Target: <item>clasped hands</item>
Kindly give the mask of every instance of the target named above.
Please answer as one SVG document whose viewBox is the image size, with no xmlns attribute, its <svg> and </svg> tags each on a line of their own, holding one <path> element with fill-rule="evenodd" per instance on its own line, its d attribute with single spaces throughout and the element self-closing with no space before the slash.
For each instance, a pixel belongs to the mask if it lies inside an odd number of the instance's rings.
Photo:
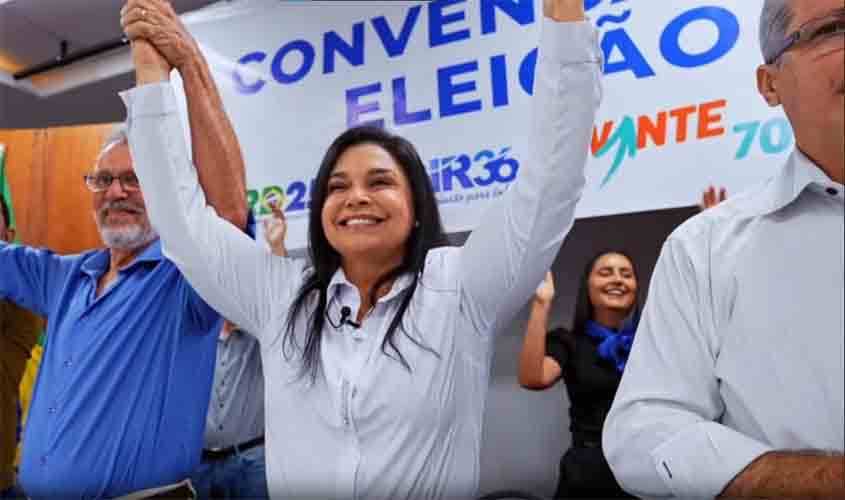
<svg viewBox="0 0 845 500">
<path fill-rule="evenodd" d="M 120 20 L 123 31 L 131 43 L 133 62 L 135 67 L 138 84 L 167 80 L 172 69 L 183 71 L 196 60 L 199 53 L 199 47 L 167 0 L 128 0 L 120 12 Z"/>
</svg>

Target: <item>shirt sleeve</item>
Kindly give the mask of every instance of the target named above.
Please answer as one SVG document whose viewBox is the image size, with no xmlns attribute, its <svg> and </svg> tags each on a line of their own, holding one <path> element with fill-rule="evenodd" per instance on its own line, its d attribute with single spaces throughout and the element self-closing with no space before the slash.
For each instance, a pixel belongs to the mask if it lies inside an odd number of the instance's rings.
<svg viewBox="0 0 845 500">
<path fill-rule="evenodd" d="M 58 287 L 58 283 L 53 283 L 63 275 L 62 257 L 56 255 L 49 251 L 15 244 L 0 243 L 0 298 L 10 301 L 41 316 L 47 316 L 50 309 L 51 292 Z"/>
<path fill-rule="evenodd" d="M 196 327 L 190 331 L 197 333 L 218 335 L 219 331 L 218 323 L 221 318 L 220 314 L 205 301 L 193 288 L 186 280 L 185 282 L 187 307 L 191 325 Z M 247 218 L 247 224 L 243 232 L 251 238 L 255 240 L 256 232 L 256 223 L 254 215 L 250 209 Z"/>
<path fill-rule="evenodd" d="M 163 252 L 180 270 L 203 299 L 222 316 L 241 326 L 261 340 L 268 325 L 275 321 L 278 310 L 285 310 L 293 292 L 301 281 L 302 263 L 289 258 L 277 257 L 238 228 L 219 216 L 213 208 L 208 206 L 195 169 L 189 158 L 173 89 L 169 83 L 157 83 L 134 88 L 121 94 L 128 110 L 129 144 L 151 221 L 161 237 Z"/>
<path fill-rule="evenodd" d="M 460 276 L 462 309 L 477 330 L 484 334 L 495 332 L 512 318 L 530 296 L 550 266 L 573 223 L 576 204 L 580 198 L 585 184 L 584 172 L 595 115 L 601 99 L 601 52 L 596 31 L 588 21 L 561 23 L 544 18 L 541 35 L 532 102 L 531 135 L 534 144 L 520 167 L 519 178 L 502 198 L 489 209 L 480 225 L 473 231 L 460 253 Z"/>
<path fill-rule="evenodd" d="M 191 325 L 186 333 L 199 334 L 214 334 L 218 333 L 214 327 L 221 318 L 220 314 L 205 301 L 186 281 L 184 284 L 186 296 L 188 325 Z"/>
<path fill-rule="evenodd" d="M 559 328 L 548 332 L 546 339 L 546 356 L 547 356 L 555 360 L 562 369 L 566 366 L 571 356 L 570 350 L 567 344 L 566 336 L 571 334 L 562 328 Z"/>
<path fill-rule="evenodd" d="M 648 300 L 637 332 L 631 354 L 610 412 L 605 422 L 602 440 L 605 454 L 617 480 L 627 492 L 646 497 L 715 497 L 751 462 L 772 448 L 719 423 L 724 407 L 715 370 L 719 339 L 714 331 L 706 241 L 685 242 L 680 238 L 670 237 L 661 252 L 650 284 Z"/>
</svg>

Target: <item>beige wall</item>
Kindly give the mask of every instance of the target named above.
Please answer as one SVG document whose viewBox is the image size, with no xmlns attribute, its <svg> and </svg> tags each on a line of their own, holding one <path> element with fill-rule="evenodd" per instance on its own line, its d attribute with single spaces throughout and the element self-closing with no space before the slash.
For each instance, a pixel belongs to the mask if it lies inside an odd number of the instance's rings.
<svg viewBox="0 0 845 500">
<path fill-rule="evenodd" d="M 10 183 L 19 236 L 23 242 L 30 245 L 47 247 L 59 253 L 75 253 L 102 245 L 91 215 L 91 194 L 84 186 L 82 176 L 91 170 L 104 137 L 111 128 L 111 124 L 16 130 L 0 129 L 0 143 L 6 145 L 6 172 Z"/>
</svg>

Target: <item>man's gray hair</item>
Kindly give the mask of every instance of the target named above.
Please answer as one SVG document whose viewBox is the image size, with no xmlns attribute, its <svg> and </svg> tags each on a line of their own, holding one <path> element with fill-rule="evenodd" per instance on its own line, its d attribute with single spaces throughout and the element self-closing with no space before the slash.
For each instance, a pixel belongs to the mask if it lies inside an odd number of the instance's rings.
<svg viewBox="0 0 845 500">
<path fill-rule="evenodd" d="M 128 144 L 128 125 L 124 122 L 114 126 L 104 141 L 96 160 L 96 164 L 98 164 L 103 155 L 112 147 L 118 144 L 124 143 Z"/>
<path fill-rule="evenodd" d="M 793 14 L 790 4 L 790 0 L 765 0 L 761 14 L 759 31 L 760 45 L 764 60 L 767 62 L 773 62 L 781 43 L 787 38 L 787 31 L 793 19 Z"/>
</svg>

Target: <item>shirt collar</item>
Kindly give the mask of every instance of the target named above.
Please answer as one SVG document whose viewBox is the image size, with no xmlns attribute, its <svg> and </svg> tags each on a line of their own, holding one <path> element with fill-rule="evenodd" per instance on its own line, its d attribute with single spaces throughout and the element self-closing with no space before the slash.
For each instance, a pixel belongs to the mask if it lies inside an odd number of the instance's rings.
<svg viewBox="0 0 845 500">
<path fill-rule="evenodd" d="M 411 273 L 404 273 L 394 280 L 389 292 L 378 300 L 378 302 L 386 302 L 392 299 L 401 293 L 410 286 L 412 279 Z M 338 268 L 331 280 L 327 288 L 327 296 L 332 297 L 339 292 L 341 288 L 346 287 L 354 289 L 356 288 L 347 278 L 342 268 Z"/>
<path fill-rule="evenodd" d="M 786 207 L 798 198 L 804 190 L 810 187 L 824 188 L 830 186 L 837 186 L 837 184 L 828 177 L 821 168 L 802 152 L 796 148 L 776 176 L 772 178 L 764 190 L 764 195 L 761 199 L 761 203 L 754 212 L 760 215 L 772 214 Z M 842 191 L 842 186 L 838 184 L 838 190 Z"/>
<path fill-rule="evenodd" d="M 81 271 L 91 277 L 96 278 L 102 275 L 108 270 L 110 263 L 110 249 L 103 249 L 94 252 L 84 261 L 80 267 Z M 153 242 L 127 266 L 120 271 L 127 271 L 143 263 L 157 263 L 163 260 L 160 239 Z"/>
</svg>

